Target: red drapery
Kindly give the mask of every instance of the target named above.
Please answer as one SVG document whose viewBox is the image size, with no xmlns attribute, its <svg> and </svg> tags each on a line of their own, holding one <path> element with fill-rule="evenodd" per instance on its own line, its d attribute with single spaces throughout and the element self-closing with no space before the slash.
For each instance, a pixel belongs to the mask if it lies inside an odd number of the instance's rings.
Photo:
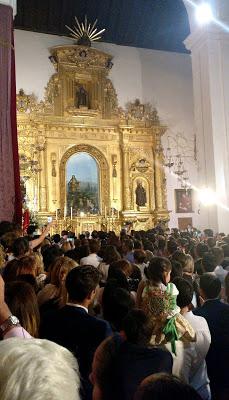
<svg viewBox="0 0 229 400">
<path fill-rule="evenodd" d="M 21 224 L 22 215 L 21 204 L 20 179 L 18 148 L 17 132 L 16 115 L 16 94 L 15 71 L 15 62 L 13 34 L 13 12 L 11 6 L 0 5 L 0 220 L 4 220 L 13 221 Z"/>
</svg>

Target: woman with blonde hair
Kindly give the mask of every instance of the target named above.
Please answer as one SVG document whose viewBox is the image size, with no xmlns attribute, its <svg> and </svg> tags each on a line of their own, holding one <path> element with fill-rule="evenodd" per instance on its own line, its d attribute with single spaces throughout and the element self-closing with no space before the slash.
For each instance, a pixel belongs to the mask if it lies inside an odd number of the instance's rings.
<svg viewBox="0 0 229 400">
<path fill-rule="evenodd" d="M 77 266 L 77 263 L 73 260 L 65 256 L 63 257 L 58 257 L 54 262 L 50 268 L 49 273 L 50 283 L 45 286 L 38 294 L 38 303 L 40 308 L 42 307 L 43 310 L 50 307 L 53 309 L 60 308 L 66 304 L 67 300 L 67 292 L 65 286 L 65 280 L 67 275 L 70 270 Z"/>
</svg>

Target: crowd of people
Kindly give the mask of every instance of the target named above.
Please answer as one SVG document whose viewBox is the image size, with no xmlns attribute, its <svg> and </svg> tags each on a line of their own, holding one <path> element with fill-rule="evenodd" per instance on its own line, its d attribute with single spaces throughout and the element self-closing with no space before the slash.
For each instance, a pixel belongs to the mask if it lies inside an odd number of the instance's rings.
<svg viewBox="0 0 229 400">
<path fill-rule="evenodd" d="M 81 233 L 77 236 L 67 231 L 50 236 L 48 225 L 41 235 L 35 235 L 35 226 L 29 226 L 24 236 L 20 227 L 3 220 L 0 224 L 0 378 L 0 400 L 7 400 L 114 400 L 165 400 L 171 398 L 193 400 L 229 400 L 229 380 L 227 374 L 229 351 L 229 237 L 223 233 L 215 234 L 208 228 L 200 236 L 193 228 L 181 233 L 178 229 L 169 230 L 159 227 L 146 231 L 128 231 L 124 228 L 119 234 L 94 231 Z"/>
</svg>

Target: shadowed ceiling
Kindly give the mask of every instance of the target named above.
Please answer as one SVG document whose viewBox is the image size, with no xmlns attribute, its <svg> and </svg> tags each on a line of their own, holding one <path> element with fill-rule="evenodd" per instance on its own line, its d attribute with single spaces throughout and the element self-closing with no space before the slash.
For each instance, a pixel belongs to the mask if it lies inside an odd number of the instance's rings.
<svg viewBox="0 0 229 400">
<path fill-rule="evenodd" d="M 186 10 L 182 0 L 17 0 L 17 15 L 15 19 L 15 28 L 22 29 L 51 34 L 63 35 L 67 36 L 69 33 L 65 25 L 73 26 L 74 22 L 74 16 L 77 16 L 82 23 L 86 14 L 91 23 L 98 18 L 98 29 L 106 28 L 102 41 L 122 45 L 176 52 L 186 52 L 183 42 L 190 32 L 188 18 Z"/>
</svg>

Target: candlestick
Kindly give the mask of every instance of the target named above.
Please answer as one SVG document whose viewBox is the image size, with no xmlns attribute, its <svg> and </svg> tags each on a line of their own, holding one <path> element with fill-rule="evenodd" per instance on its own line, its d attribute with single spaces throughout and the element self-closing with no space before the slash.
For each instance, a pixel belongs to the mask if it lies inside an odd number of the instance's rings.
<svg viewBox="0 0 229 400">
<path fill-rule="evenodd" d="M 67 209 L 65 204 L 64 209 L 64 220 L 66 220 Z"/>
<path fill-rule="evenodd" d="M 70 214 L 71 218 L 72 221 L 73 213 L 73 208 L 71 206 L 70 210 Z"/>
</svg>

